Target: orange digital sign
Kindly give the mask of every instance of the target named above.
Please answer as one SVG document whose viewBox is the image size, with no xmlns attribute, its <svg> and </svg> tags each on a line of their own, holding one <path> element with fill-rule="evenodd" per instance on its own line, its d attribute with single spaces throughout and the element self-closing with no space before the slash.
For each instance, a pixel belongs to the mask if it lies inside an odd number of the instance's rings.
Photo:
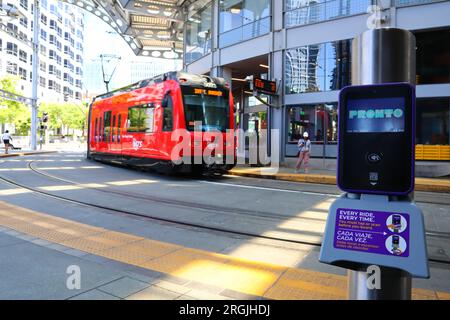
<svg viewBox="0 0 450 320">
<path fill-rule="evenodd" d="M 270 95 L 276 95 L 277 91 L 277 86 L 275 81 L 270 81 L 259 78 L 254 78 L 253 83 L 254 89 L 259 92 Z"/>
<path fill-rule="evenodd" d="M 219 97 L 223 96 L 223 92 L 221 91 L 215 90 L 211 90 L 201 89 L 195 88 L 194 90 L 194 94 L 205 95 L 213 96 L 217 96 Z"/>
</svg>

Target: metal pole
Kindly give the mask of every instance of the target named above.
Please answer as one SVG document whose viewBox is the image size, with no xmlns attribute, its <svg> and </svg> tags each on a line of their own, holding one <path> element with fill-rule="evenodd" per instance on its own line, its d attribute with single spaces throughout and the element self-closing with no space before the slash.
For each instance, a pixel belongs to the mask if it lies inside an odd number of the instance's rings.
<svg viewBox="0 0 450 320">
<path fill-rule="evenodd" d="M 365 85 L 398 82 L 408 82 L 415 85 L 416 79 L 416 65 L 415 38 L 413 34 L 406 30 L 392 28 L 368 30 L 353 40 L 352 57 L 352 85 Z M 411 276 L 403 271 L 397 269 L 381 267 L 380 281 L 381 289 L 369 289 L 367 282 L 367 269 L 363 267 L 359 270 L 348 270 L 349 298 L 357 300 L 411 300 Z"/>
<path fill-rule="evenodd" d="M 39 31 L 40 15 L 39 4 L 40 6 L 39 0 L 34 0 L 34 5 L 33 26 L 34 30 L 33 37 L 33 48 L 32 71 L 32 99 L 31 122 L 31 149 L 36 151 L 37 147 L 37 140 L 36 142 L 37 134 L 37 115 L 38 107 L 37 103 L 38 95 L 37 91 L 38 89 L 38 83 L 39 79 L 38 75 L 39 65 Z"/>
<path fill-rule="evenodd" d="M 366 271 L 348 271 L 348 284 L 349 300 L 411 300 L 411 276 L 407 273 L 401 270 L 390 268 L 380 267 L 381 272 L 380 277 L 380 289 L 368 289 L 367 282 L 367 275 Z"/>
</svg>

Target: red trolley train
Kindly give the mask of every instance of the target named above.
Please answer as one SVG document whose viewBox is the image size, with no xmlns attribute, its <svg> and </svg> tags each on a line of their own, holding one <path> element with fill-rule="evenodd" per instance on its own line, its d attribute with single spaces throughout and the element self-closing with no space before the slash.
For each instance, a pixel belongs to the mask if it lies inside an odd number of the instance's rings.
<svg viewBox="0 0 450 320">
<path fill-rule="evenodd" d="M 119 163 L 144 167 L 152 167 L 160 171 L 189 172 L 226 172 L 234 166 L 236 159 L 236 152 L 234 134 L 234 103 L 229 88 L 224 79 L 178 72 L 170 72 L 160 76 L 137 83 L 94 98 L 89 111 L 88 151 L 87 157 L 94 160 Z M 173 132 L 184 130 L 189 138 L 188 147 L 174 154 L 174 150 L 180 142 L 180 136 L 173 138 Z M 213 144 L 215 148 L 211 153 L 215 161 L 204 161 L 205 148 L 210 148 Z M 197 140 L 200 131 L 201 141 Z M 217 161 L 219 157 L 224 161 Z M 231 163 L 225 159 L 232 159 Z"/>
</svg>

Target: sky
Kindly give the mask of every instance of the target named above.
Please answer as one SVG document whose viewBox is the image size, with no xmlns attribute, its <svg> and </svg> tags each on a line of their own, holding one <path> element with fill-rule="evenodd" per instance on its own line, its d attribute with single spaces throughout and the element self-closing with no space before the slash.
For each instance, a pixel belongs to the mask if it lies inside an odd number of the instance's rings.
<svg viewBox="0 0 450 320">
<path fill-rule="evenodd" d="M 84 52 L 84 89 L 97 94 L 102 93 L 106 91 L 103 79 L 101 67 L 100 54 L 121 56 L 121 59 L 109 59 L 109 62 L 104 61 L 105 72 L 107 77 L 111 74 L 116 66 L 117 67 L 111 79 L 110 85 L 110 89 L 119 88 L 131 84 L 133 80 L 130 73 L 130 63 L 135 62 L 155 62 L 159 68 L 167 69 L 162 72 L 175 70 L 181 67 L 180 63 L 176 64 L 173 60 L 158 59 L 146 57 L 137 57 L 123 38 L 119 35 L 106 23 L 101 19 L 89 12 L 85 12 Z"/>
</svg>

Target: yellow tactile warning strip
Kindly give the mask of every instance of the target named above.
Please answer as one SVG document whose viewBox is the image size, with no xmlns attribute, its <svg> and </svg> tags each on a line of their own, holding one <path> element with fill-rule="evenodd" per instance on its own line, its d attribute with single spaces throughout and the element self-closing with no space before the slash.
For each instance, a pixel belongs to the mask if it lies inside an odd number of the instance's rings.
<svg viewBox="0 0 450 320">
<path fill-rule="evenodd" d="M 346 277 L 337 275 L 258 262 L 162 242 L 92 226 L 19 207 L 0 201 L 0 225 L 28 235 L 96 255 L 192 281 L 231 290 L 250 295 L 259 296 L 271 299 L 346 299 Z M 438 292 L 420 289 L 413 289 L 413 299 L 450 299 L 450 293 Z"/>
<path fill-rule="evenodd" d="M 261 168 L 234 168 L 229 172 L 233 175 L 250 177 L 261 178 L 307 183 L 327 184 L 332 185 L 336 185 L 336 177 L 333 175 L 309 174 L 297 174 L 280 172 L 275 174 L 262 173 Z M 450 179 L 422 178 L 415 178 L 415 191 L 440 192 L 450 193 Z"/>
</svg>

